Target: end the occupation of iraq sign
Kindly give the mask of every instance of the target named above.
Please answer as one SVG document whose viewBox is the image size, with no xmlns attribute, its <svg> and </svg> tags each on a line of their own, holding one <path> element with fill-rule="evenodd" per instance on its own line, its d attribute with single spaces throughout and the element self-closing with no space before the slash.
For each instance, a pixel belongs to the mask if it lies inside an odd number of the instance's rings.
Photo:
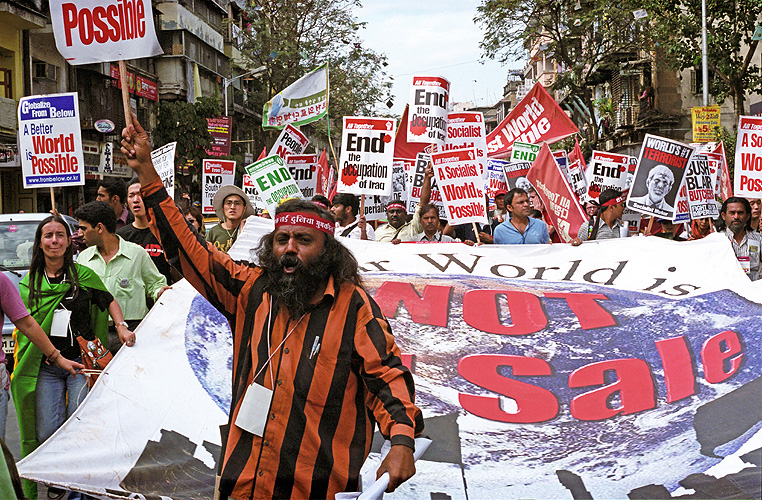
<svg viewBox="0 0 762 500">
<path fill-rule="evenodd" d="M 392 169 L 394 150 L 394 140 L 395 120 L 383 118 L 355 117 L 344 117 L 343 123 L 342 148 L 337 191 L 350 194 L 388 196 L 391 192 L 392 182 Z"/>
<path fill-rule="evenodd" d="M 450 82 L 444 78 L 427 76 L 414 76 L 409 107 L 409 122 L 407 126 L 407 142 L 412 143 L 431 143 L 441 146 L 445 144 L 447 123 Z"/>
<path fill-rule="evenodd" d="M 20 101 L 18 109 L 19 135 L 19 151 L 22 161 L 24 188 L 36 188 L 84 185 L 84 161 L 82 151 L 77 93 L 66 93 L 38 96 L 23 97 Z"/>
</svg>

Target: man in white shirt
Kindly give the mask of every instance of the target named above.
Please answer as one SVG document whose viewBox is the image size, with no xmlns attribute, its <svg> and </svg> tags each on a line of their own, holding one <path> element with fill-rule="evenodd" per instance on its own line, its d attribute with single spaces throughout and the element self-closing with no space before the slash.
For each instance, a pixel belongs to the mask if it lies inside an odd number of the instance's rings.
<svg viewBox="0 0 762 500">
<path fill-rule="evenodd" d="M 375 235 L 372 227 L 366 221 L 364 214 L 358 217 L 359 205 L 359 197 L 355 195 L 346 193 L 338 193 L 334 196 L 330 210 L 336 220 L 336 226 L 335 235 L 354 239 L 371 240 L 375 240 Z"/>
</svg>

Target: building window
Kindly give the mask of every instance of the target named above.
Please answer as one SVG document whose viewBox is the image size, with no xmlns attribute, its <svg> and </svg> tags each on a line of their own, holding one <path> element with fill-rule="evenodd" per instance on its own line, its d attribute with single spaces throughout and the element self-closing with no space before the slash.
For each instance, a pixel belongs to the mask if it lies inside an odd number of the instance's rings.
<svg viewBox="0 0 762 500">
<path fill-rule="evenodd" d="M 11 99 L 13 98 L 12 79 L 12 70 L 8 69 L 0 69 L 0 96 Z"/>
</svg>

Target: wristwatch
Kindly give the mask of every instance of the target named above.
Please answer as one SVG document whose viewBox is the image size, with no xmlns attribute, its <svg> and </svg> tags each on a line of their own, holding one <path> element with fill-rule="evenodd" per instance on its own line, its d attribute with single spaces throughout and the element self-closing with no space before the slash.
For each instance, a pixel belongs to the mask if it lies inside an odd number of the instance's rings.
<svg viewBox="0 0 762 500">
<path fill-rule="evenodd" d="M 122 326 L 129 328 L 129 326 L 126 321 L 124 321 L 124 320 L 120 322 L 115 324 L 115 327 Z"/>
</svg>

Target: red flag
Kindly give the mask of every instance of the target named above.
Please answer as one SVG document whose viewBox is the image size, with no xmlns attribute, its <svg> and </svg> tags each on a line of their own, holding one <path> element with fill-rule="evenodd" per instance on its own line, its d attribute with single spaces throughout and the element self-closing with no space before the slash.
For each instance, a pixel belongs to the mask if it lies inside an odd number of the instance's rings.
<svg viewBox="0 0 762 500">
<path fill-rule="evenodd" d="M 263 149 L 256 161 L 259 161 L 265 158 L 267 153 L 267 151 L 266 147 L 263 147 Z"/>
<path fill-rule="evenodd" d="M 326 151 L 324 148 L 318 160 L 317 179 L 317 183 L 316 194 L 324 195 L 328 190 L 328 167 L 329 169 L 327 158 Z"/>
<path fill-rule="evenodd" d="M 415 161 L 418 153 L 424 152 L 425 148 L 430 146 L 430 144 L 424 143 L 407 143 L 408 106 L 406 106 L 396 132 L 395 139 L 394 158 L 409 159 Z"/>
<path fill-rule="evenodd" d="M 722 155 L 722 171 L 720 185 L 720 190 L 723 201 L 733 196 L 733 188 L 732 181 L 730 176 L 724 147 L 724 143 L 720 141 L 712 152 Z"/>
<path fill-rule="evenodd" d="M 579 204 L 576 197 L 547 144 L 543 144 L 532 166 L 527 174 L 527 178 L 535 188 L 546 209 L 548 218 L 559 236 L 562 242 L 569 243 L 576 237 L 580 226 L 587 218 Z"/>
<path fill-rule="evenodd" d="M 517 140 L 524 142 L 536 144 L 543 143 L 553 143 L 579 132 L 579 130 L 538 81 L 532 89 L 509 114 L 487 137 L 488 156 L 492 158 L 508 158 L 513 142 Z"/>
<path fill-rule="evenodd" d="M 574 161 L 579 161 L 583 173 L 586 172 L 587 166 L 584 160 L 583 154 L 577 138 L 575 135 L 575 145 L 572 151 L 571 151 L 568 156 L 570 166 Z"/>
</svg>

